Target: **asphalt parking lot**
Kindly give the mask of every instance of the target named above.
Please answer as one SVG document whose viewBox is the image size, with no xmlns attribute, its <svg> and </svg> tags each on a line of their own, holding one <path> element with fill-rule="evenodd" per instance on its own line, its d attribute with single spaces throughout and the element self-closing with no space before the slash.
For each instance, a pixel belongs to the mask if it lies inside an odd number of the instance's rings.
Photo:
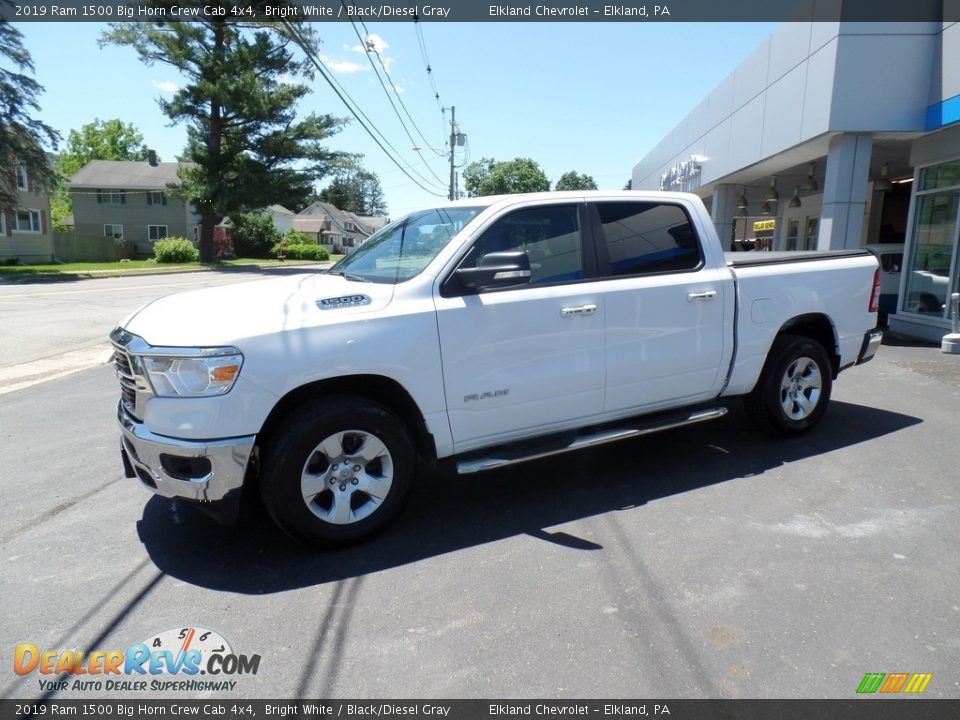
<svg viewBox="0 0 960 720">
<path fill-rule="evenodd" d="M 960 419 L 960 357 L 942 355 L 936 348 L 893 342 L 871 363 L 843 374 L 835 386 L 835 401 L 819 429 L 803 438 L 775 442 L 751 427 L 739 411 L 724 420 L 462 479 L 440 475 L 422 477 L 404 514 L 385 534 L 352 549 L 317 554 L 285 539 L 262 519 L 240 528 L 219 528 L 199 512 L 151 495 L 121 475 L 113 417 L 118 388 L 109 367 L 101 366 L 0 396 L 1 475 L 5 512 L 0 539 L 0 646 L 4 656 L 0 690 L 5 698 L 170 697 L 171 691 L 45 689 L 37 672 L 18 675 L 11 670 L 15 645 L 29 642 L 42 649 L 122 650 L 173 628 L 215 629 L 239 653 L 262 656 L 257 673 L 236 677 L 229 691 L 173 691 L 174 697 L 371 698 L 851 698 L 866 672 L 933 672 L 924 697 L 960 698 L 960 594 L 957 468 Z"/>
</svg>

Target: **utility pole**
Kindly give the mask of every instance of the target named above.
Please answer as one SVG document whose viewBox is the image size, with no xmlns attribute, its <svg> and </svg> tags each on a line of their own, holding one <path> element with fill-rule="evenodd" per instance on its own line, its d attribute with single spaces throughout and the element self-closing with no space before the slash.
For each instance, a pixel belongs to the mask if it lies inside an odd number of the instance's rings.
<svg viewBox="0 0 960 720">
<path fill-rule="evenodd" d="M 450 129 L 449 145 L 450 149 L 449 155 L 450 169 L 450 174 L 448 200 L 452 201 L 457 199 L 458 176 L 455 172 L 455 149 L 459 146 L 464 146 L 466 139 L 466 135 L 458 131 L 455 119 L 455 106 L 451 106 Z"/>
<path fill-rule="evenodd" d="M 450 153 L 449 157 L 450 163 L 450 173 L 449 200 L 452 201 L 456 199 L 456 192 L 454 158 L 456 143 L 455 108 L 455 106 L 451 106 L 451 116 L 450 125 L 451 129 L 450 136 Z"/>
</svg>

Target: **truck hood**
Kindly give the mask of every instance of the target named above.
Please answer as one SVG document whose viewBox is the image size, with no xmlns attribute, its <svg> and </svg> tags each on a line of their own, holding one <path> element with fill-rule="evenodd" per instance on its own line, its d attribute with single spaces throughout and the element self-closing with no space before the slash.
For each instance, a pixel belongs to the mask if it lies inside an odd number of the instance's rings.
<svg viewBox="0 0 960 720">
<path fill-rule="evenodd" d="M 396 286 L 390 284 L 350 281 L 341 276 L 316 273 L 234 284 L 183 292 L 158 299 L 144 306 L 124 321 L 123 327 L 152 345 L 178 347 L 228 345 L 237 343 L 244 338 L 338 322 L 384 309 L 390 302 Z"/>
</svg>

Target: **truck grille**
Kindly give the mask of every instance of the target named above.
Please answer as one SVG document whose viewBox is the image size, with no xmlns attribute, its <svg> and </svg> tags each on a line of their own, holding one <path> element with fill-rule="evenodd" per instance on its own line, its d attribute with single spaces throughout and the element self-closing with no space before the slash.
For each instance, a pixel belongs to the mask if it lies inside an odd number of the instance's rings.
<svg viewBox="0 0 960 720">
<path fill-rule="evenodd" d="M 132 414 L 135 414 L 136 408 L 136 379 L 133 373 L 129 357 L 127 354 L 119 349 L 115 349 L 113 360 L 114 367 L 121 385 L 121 399 L 126 410 Z"/>
<path fill-rule="evenodd" d="M 119 326 L 109 334 L 114 349 L 113 364 L 121 386 L 121 407 L 129 415 L 138 420 L 142 420 L 145 406 L 148 400 L 153 394 L 140 361 L 140 355 L 151 347 L 141 338 L 128 332 Z"/>
<path fill-rule="evenodd" d="M 137 411 L 137 403 L 138 379 L 133 369 L 129 356 L 122 348 L 115 346 L 113 358 L 113 364 L 121 386 L 121 401 L 125 410 L 135 418 L 141 419 Z"/>
</svg>

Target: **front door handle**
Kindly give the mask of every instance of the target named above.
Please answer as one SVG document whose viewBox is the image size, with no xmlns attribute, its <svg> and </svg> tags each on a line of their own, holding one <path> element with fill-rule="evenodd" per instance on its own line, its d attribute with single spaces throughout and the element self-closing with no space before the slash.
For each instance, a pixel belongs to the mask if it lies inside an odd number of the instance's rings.
<svg viewBox="0 0 960 720">
<path fill-rule="evenodd" d="M 708 291 L 696 292 L 690 292 L 687 296 L 688 302 L 708 301 L 713 299 L 718 293 L 714 290 L 706 290 Z"/>
<path fill-rule="evenodd" d="M 591 315 L 597 314 L 597 306 L 592 304 L 588 304 L 577 307 L 566 307 L 561 309 L 561 317 L 569 317 Z"/>
</svg>

